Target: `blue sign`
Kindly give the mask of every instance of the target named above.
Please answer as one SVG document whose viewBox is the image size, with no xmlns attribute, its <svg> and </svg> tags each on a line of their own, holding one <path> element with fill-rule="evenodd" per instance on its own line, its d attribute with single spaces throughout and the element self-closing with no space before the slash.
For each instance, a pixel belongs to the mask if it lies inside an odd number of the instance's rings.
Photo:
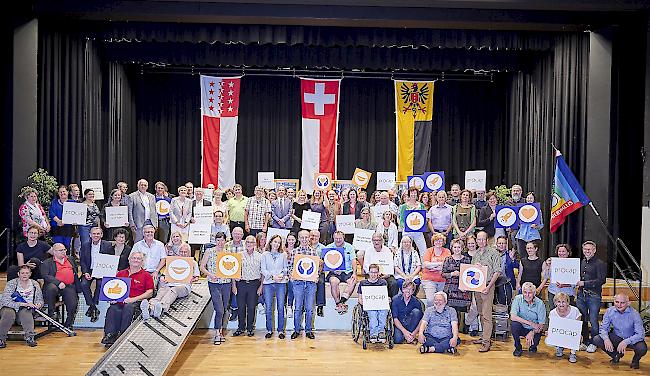
<svg viewBox="0 0 650 376">
<path fill-rule="evenodd" d="M 327 248 L 323 248 L 321 253 L 323 261 L 323 271 L 338 271 L 346 269 L 345 260 L 345 248 L 341 247 L 329 247 Z"/>
<path fill-rule="evenodd" d="M 404 213 L 404 232 L 425 232 L 427 227 L 426 214 L 426 210 L 405 210 Z"/>
<path fill-rule="evenodd" d="M 131 278 L 111 277 L 103 277 L 101 287 L 99 301 L 118 302 L 122 302 L 129 297 L 130 290 L 131 284 Z"/>
<path fill-rule="evenodd" d="M 422 179 L 424 180 L 424 187 L 423 192 L 429 192 L 445 190 L 445 175 L 444 171 L 438 171 L 436 172 L 428 172 L 422 175 Z"/>
<path fill-rule="evenodd" d="M 542 214 L 541 210 L 540 203 L 536 202 L 537 203 L 528 203 L 519 205 L 519 209 L 518 214 L 520 224 L 521 223 L 530 224 L 534 224 L 538 225 L 541 224 L 541 218 Z"/>
<path fill-rule="evenodd" d="M 497 205 L 495 211 L 494 228 L 518 228 L 518 219 L 519 206 L 511 206 Z"/>
<path fill-rule="evenodd" d="M 422 175 L 409 175 L 407 178 L 407 184 L 408 188 L 413 187 L 417 188 L 419 191 L 423 191 L 425 187 L 425 183 L 423 178 Z"/>
</svg>

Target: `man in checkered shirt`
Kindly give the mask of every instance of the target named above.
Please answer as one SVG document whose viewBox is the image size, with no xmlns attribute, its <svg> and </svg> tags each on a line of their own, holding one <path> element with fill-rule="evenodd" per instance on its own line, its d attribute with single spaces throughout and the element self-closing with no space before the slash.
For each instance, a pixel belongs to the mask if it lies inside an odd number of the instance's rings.
<svg viewBox="0 0 650 376">
<path fill-rule="evenodd" d="M 260 232 L 266 232 L 268 223 L 269 223 L 271 212 L 271 202 L 263 195 L 265 194 L 264 189 L 260 186 L 255 186 L 255 196 L 249 199 L 245 208 L 245 229 L 248 234 L 255 236 Z"/>
</svg>

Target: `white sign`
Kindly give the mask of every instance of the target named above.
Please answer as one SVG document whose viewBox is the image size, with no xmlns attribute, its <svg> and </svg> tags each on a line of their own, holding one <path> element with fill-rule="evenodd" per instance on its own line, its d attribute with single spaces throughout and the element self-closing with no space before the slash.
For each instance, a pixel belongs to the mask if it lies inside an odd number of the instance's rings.
<svg viewBox="0 0 650 376">
<path fill-rule="evenodd" d="M 361 286 L 362 295 L 363 303 L 363 307 L 364 311 L 375 310 L 389 310 L 389 300 L 387 286 Z"/>
<path fill-rule="evenodd" d="M 358 250 L 363 250 L 368 251 L 373 249 L 372 237 L 376 230 L 370 229 L 363 229 L 355 228 L 354 233 L 353 243 L 353 247 Z"/>
<path fill-rule="evenodd" d="M 83 192 L 87 189 L 90 189 L 94 191 L 95 200 L 103 200 L 104 198 L 103 184 L 101 180 L 87 180 L 85 181 L 81 181 L 81 193 L 83 196 Z"/>
<path fill-rule="evenodd" d="M 213 211 L 212 206 L 197 206 L 193 208 L 193 217 L 196 224 L 204 224 L 211 225 L 213 222 Z"/>
<path fill-rule="evenodd" d="M 289 234 L 290 230 L 288 229 L 280 229 L 268 227 L 267 231 L 266 244 L 267 246 L 273 236 L 278 235 L 281 237 L 283 245 L 285 243 L 287 235 Z"/>
<path fill-rule="evenodd" d="M 300 228 L 308 230 L 319 230 L 320 221 L 321 217 L 321 213 L 319 212 L 307 211 L 303 211 L 302 216 L 302 220 Z"/>
<path fill-rule="evenodd" d="M 377 172 L 377 190 L 388 190 L 395 187 L 396 176 L 395 172 Z"/>
<path fill-rule="evenodd" d="M 580 280 L 580 258 L 563 258 L 551 257 L 551 272 L 550 283 L 556 283 L 574 285 Z"/>
<path fill-rule="evenodd" d="M 275 189 L 276 185 L 274 179 L 275 179 L 274 174 L 274 172 L 258 172 L 258 185 L 266 189 Z"/>
<path fill-rule="evenodd" d="M 465 171 L 465 189 L 472 190 L 481 191 L 485 191 L 486 187 L 486 170 L 478 170 L 474 171 Z"/>
<path fill-rule="evenodd" d="M 383 221 L 383 215 L 385 212 L 390 210 L 390 206 L 388 205 L 384 205 L 380 204 L 371 207 L 371 213 L 374 217 L 376 223 L 382 223 Z"/>
<path fill-rule="evenodd" d="M 210 242 L 211 228 L 211 224 L 194 223 L 189 225 L 189 236 L 188 243 L 193 244 L 200 244 L 202 245 Z"/>
<path fill-rule="evenodd" d="M 128 215 L 128 206 L 117 206 L 115 207 L 105 207 L 106 223 L 106 227 L 112 228 L 116 227 L 129 226 Z"/>
<path fill-rule="evenodd" d="M 551 316 L 549 322 L 549 324 L 545 341 L 548 346 L 555 346 L 572 349 L 573 350 L 579 350 L 582 327 L 582 322 L 583 321 Z"/>
<path fill-rule="evenodd" d="M 345 234 L 354 234 L 355 230 L 355 217 L 354 213 L 349 215 L 336 215 L 336 229 L 343 232 Z"/>
<path fill-rule="evenodd" d="M 115 277 L 117 272 L 119 261 L 120 256 L 105 254 L 98 254 L 93 257 L 96 257 L 94 270 L 93 268 L 91 277 L 96 278 L 111 277 Z"/>
<path fill-rule="evenodd" d="M 212 202 L 213 200 L 214 193 L 214 189 L 212 188 L 203 188 L 204 195 L 204 199 L 209 201 Z"/>
<path fill-rule="evenodd" d="M 63 205 L 63 209 L 62 220 L 64 224 L 82 225 L 86 225 L 87 215 L 87 205 L 83 203 L 78 203 L 67 201 Z"/>
</svg>

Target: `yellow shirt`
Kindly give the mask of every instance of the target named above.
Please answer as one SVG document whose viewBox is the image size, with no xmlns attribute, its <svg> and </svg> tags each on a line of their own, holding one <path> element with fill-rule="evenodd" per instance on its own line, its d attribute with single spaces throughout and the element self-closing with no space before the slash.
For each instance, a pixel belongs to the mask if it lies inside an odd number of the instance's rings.
<svg viewBox="0 0 650 376">
<path fill-rule="evenodd" d="M 243 195 L 242 198 L 238 199 L 234 197 L 228 200 L 228 212 L 230 221 L 241 222 L 245 222 L 245 208 L 247 204 L 248 199 Z"/>
</svg>

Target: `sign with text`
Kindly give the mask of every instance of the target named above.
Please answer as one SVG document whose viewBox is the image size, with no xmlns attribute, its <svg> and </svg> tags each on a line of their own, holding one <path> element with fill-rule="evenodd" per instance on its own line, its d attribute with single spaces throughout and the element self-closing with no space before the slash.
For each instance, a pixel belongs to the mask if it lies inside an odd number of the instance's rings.
<svg viewBox="0 0 650 376">
<path fill-rule="evenodd" d="M 116 206 L 114 207 L 105 207 L 105 213 L 106 219 L 105 223 L 107 228 L 121 227 L 125 226 L 129 226 L 128 215 L 128 206 Z"/>
<path fill-rule="evenodd" d="M 216 273 L 215 273 L 218 278 L 227 278 L 240 279 L 241 275 L 242 255 L 238 253 L 221 252 L 216 254 Z"/>
<path fill-rule="evenodd" d="M 189 224 L 189 232 L 188 243 L 193 244 L 198 244 L 202 245 L 210 242 L 211 228 L 211 224 L 195 223 Z"/>
<path fill-rule="evenodd" d="M 487 267 L 485 266 L 474 264 L 461 264 L 460 266 L 459 289 L 462 291 L 476 291 L 480 292 L 486 287 L 487 281 Z"/>
<path fill-rule="evenodd" d="M 100 301 L 117 302 L 123 302 L 129 295 L 131 284 L 131 278 L 103 277 L 102 280 L 99 299 Z"/>
<path fill-rule="evenodd" d="M 258 172 L 258 185 L 266 189 L 275 189 L 276 186 L 274 172 Z"/>
<path fill-rule="evenodd" d="M 354 233 L 353 243 L 353 247 L 358 250 L 364 250 L 366 251 L 374 249 L 372 242 L 372 237 L 376 230 L 369 229 L 365 229 L 355 228 Z"/>
<path fill-rule="evenodd" d="M 519 207 L 515 206 L 496 205 L 496 213 L 494 221 L 494 228 L 516 228 L 518 224 L 518 215 Z"/>
<path fill-rule="evenodd" d="M 337 271 L 346 269 L 345 260 L 345 248 L 341 247 L 330 247 L 328 248 L 323 248 L 321 252 L 324 264 L 323 271 Z"/>
<path fill-rule="evenodd" d="M 390 211 L 390 207 L 389 205 L 385 205 L 377 204 L 377 205 L 370 207 L 371 213 L 376 223 L 380 223 L 383 222 L 383 215 L 386 211 Z"/>
<path fill-rule="evenodd" d="M 537 203 L 530 203 L 524 204 L 519 206 L 518 217 L 520 223 L 533 224 L 539 225 L 541 222 L 541 210 L 540 203 L 536 202 Z"/>
<path fill-rule="evenodd" d="M 92 277 L 95 278 L 111 277 L 115 277 L 118 268 L 119 260 L 119 256 L 100 253 L 94 256 L 96 258 L 95 262 L 95 266 L 92 272 Z"/>
<path fill-rule="evenodd" d="M 104 198 L 104 193 L 102 180 L 87 180 L 83 181 L 82 179 L 81 184 L 81 193 L 85 192 L 86 189 L 90 189 L 94 191 L 95 200 L 103 200 Z"/>
<path fill-rule="evenodd" d="M 363 307 L 364 311 L 377 310 L 388 310 L 390 307 L 387 286 L 361 286 L 362 297 L 363 303 Z"/>
<path fill-rule="evenodd" d="M 579 350 L 581 338 L 582 325 L 582 321 L 569 319 L 560 317 L 551 316 L 549 320 L 549 324 L 545 341 L 547 345 L 560 347 L 575 350 Z"/>
<path fill-rule="evenodd" d="M 366 251 L 365 258 L 369 259 L 367 262 L 364 258 L 364 272 L 367 273 L 366 267 L 372 264 L 376 264 L 379 266 L 379 270 L 380 274 L 387 275 L 394 275 L 394 260 L 392 252 L 384 252 L 380 253 L 375 251 L 374 248 Z"/>
<path fill-rule="evenodd" d="M 285 187 L 288 191 L 288 189 L 293 189 L 296 193 L 299 189 L 299 179 L 274 179 L 275 187 L 276 191 L 281 186 Z"/>
<path fill-rule="evenodd" d="M 336 229 L 343 232 L 345 234 L 355 234 L 355 217 L 354 213 L 349 215 L 336 215 Z"/>
<path fill-rule="evenodd" d="M 301 254 L 296 254 L 294 260 L 294 264 L 292 274 L 292 279 L 297 280 L 301 280 L 314 282 L 318 281 L 319 274 L 319 270 L 320 258 L 317 256 L 313 256 Z"/>
<path fill-rule="evenodd" d="M 395 187 L 396 177 L 395 172 L 377 172 L 377 185 L 376 183 L 377 190 L 381 190 L 386 191 Z"/>
<path fill-rule="evenodd" d="M 166 264 L 165 281 L 168 283 L 190 283 L 194 274 L 194 259 L 190 257 L 185 257 L 169 256 L 164 260 L 166 260 Z"/>
<path fill-rule="evenodd" d="M 331 188 L 332 182 L 332 174 L 330 173 L 315 173 L 314 176 L 314 188 L 318 190 L 325 191 L 329 190 Z"/>
<path fill-rule="evenodd" d="M 551 270 L 550 283 L 556 283 L 572 285 L 576 285 L 580 278 L 580 258 L 565 258 L 551 257 Z"/>
<path fill-rule="evenodd" d="M 369 172 L 359 168 L 356 168 L 353 174 L 352 182 L 358 187 L 367 188 L 368 184 L 369 184 L 372 173 Z"/>
<path fill-rule="evenodd" d="M 407 178 L 407 184 L 408 188 L 413 187 L 414 187 L 420 191 L 423 191 L 425 184 L 424 180 L 421 175 L 409 175 Z"/>
<path fill-rule="evenodd" d="M 437 171 L 435 172 L 428 172 L 422 175 L 424 181 L 424 185 L 423 192 L 436 192 L 441 190 L 445 190 L 444 171 Z"/>
<path fill-rule="evenodd" d="M 213 222 L 213 210 L 212 206 L 197 206 L 193 208 L 193 218 L 195 222 L 194 224 L 206 224 L 211 225 Z"/>
<path fill-rule="evenodd" d="M 290 231 L 289 229 L 280 229 L 268 227 L 267 231 L 266 244 L 267 246 L 273 236 L 278 235 L 281 237 L 283 245 L 286 241 L 286 238 Z"/>
<path fill-rule="evenodd" d="M 405 210 L 404 213 L 404 232 L 426 232 L 426 210 Z"/>
<path fill-rule="evenodd" d="M 204 195 L 204 199 L 209 201 L 212 202 L 214 197 L 214 191 L 216 191 L 212 188 L 203 188 Z"/>
<path fill-rule="evenodd" d="M 486 191 L 486 170 L 477 170 L 473 171 L 465 171 L 465 189 L 477 191 Z"/>
<path fill-rule="evenodd" d="M 318 230 L 320 225 L 321 213 L 319 212 L 307 211 L 303 211 L 302 215 L 302 219 L 300 228 L 308 230 Z"/>
<path fill-rule="evenodd" d="M 85 203 L 77 203 L 69 201 L 65 201 L 63 205 L 63 209 L 62 220 L 64 224 L 81 225 L 86 225 L 88 207 Z"/>
</svg>

